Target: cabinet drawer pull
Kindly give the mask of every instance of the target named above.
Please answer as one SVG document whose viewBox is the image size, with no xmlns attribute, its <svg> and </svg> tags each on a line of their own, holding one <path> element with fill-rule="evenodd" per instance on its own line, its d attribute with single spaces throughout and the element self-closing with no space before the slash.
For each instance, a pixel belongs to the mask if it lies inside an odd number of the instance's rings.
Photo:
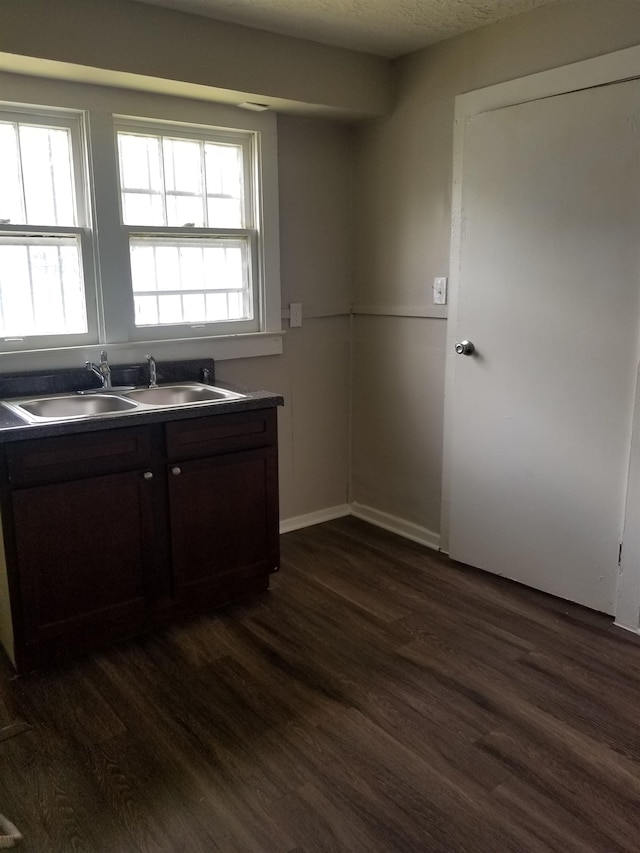
<svg viewBox="0 0 640 853">
<path fill-rule="evenodd" d="M 154 475 L 153 474 L 151 471 L 147 471 L 143 473 L 143 478 L 147 480 L 148 480 L 152 479 Z"/>
<path fill-rule="evenodd" d="M 181 474 L 181 468 L 177 466 L 176 466 L 171 469 L 172 474 L 176 476 Z"/>
</svg>

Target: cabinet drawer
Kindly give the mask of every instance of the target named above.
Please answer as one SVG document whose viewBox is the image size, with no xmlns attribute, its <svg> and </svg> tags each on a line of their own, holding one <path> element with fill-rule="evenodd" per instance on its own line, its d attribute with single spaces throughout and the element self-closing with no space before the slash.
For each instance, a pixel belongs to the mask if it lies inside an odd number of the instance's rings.
<svg viewBox="0 0 640 853">
<path fill-rule="evenodd" d="M 9 478 L 13 487 L 70 480 L 83 477 L 129 470 L 142 467 L 148 462 L 150 454 L 150 435 L 147 427 L 128 428 L 100 431 L 69 436 L 30 440 L 8 445 L 6 450 Z"/>
<path fill-rule="evenodd" d="M 240 450 L 269 446 L 277 444 L 277 422 L 275 409 L 262 409 L 253 411 L 191 419 L 171 422 L 166 425 L 167 456 L 171 459 L 182 459 L 203 457 Z"/>
</svg>

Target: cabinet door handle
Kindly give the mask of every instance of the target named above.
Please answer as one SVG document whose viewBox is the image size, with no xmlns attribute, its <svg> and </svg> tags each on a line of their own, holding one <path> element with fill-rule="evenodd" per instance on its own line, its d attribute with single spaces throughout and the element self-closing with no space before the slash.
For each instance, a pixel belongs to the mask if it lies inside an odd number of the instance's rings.
<svg viewBox="0 0 640 853">
<path fill-rule="evenodd" d="M 172 467 L 171 471 L 173 475 L 177 476 L 181 474 L 181 468 L 177 466 L 173 467 Z"/>
<path fill-rule="evenodd" d="M 147 480 L 148 480 L 152 479 L 154 475 L 153 474 L 151 471 L 147 471 L 143 473 L 143 478 Z"/>
</svg>

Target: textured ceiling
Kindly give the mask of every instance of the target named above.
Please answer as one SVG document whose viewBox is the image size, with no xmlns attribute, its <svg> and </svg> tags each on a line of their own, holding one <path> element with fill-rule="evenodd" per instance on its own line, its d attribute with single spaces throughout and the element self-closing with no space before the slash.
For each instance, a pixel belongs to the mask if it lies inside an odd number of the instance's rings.
<svg viewBox="0 0 640 853">
<path fill-rule="evenodd" d="M 207 16 L 220 20 L 389 57 L 395 57 L 456 35 L 557 1 L 553 0 L 137 0 L 143 2 Z"/>
</svg>

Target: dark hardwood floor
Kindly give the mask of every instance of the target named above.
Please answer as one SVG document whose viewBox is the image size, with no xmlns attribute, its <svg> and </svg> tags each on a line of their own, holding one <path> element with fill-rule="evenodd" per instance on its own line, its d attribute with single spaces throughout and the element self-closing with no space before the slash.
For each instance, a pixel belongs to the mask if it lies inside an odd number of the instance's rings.
<svg viewBox="0 0 640 853">
<path fill-rule="evenodd" d="M 640 851 L 640 643 L 612 628 L 610 619 L 454 563 L 441 556 L 350 518 L 282 536 L 282 572 L 273 579 L 272 591 L 257 600 L 49 671 L 14 680 L 6 663 L 0 678 L 0 810 L 22 830 L 24 851 L 110 853 L 221 851 L 225 853 L 393 853 L 399 851 L 498 853 L 533 851 Z"/>
</svg>

